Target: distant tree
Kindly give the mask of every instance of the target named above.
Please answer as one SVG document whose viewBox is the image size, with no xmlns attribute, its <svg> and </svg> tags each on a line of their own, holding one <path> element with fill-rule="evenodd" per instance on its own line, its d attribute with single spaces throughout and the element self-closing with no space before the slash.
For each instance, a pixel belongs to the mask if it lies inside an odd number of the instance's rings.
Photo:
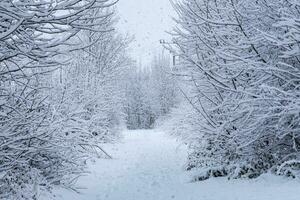
<svg viewBox="0 0 300 200">
<path fill-rule="evenodd" d="M 125 111 L 127 124 L 128 128 L 132 129 L 136 129 L 141 128 L 146 129 L 153 128 L 155 125 L 157 120 L 166 115 L 170 112 L 171 108 L 174 107 L 177 102 L 177 94 L 176 82 L 172 75 L 172 69 L 170 65 L 170 60 L 166 57 L 160 56 L 154 57 L 153 61 L 148 69 L 133 69 L 129 74 L 129 80 L 126 87 L 126 91 Z"/>
</svg>

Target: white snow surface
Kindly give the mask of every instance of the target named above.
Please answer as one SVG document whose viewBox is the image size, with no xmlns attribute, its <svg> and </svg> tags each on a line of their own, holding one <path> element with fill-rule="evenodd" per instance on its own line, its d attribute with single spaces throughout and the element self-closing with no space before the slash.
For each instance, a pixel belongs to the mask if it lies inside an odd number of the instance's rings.
<svg viewBox="0 0 300 200">
<path fill-rule="evenodd" d="M 300 200 L 300 181 L 269 175 L 265 175 L 253 180 L 228 180 L 225 178 L 216 178 L 201 182 L 191 183 L 191 174 L 185 172 L 183 167 L 187 157 L 187 151 L 186 147 L 167 135 L 163 131 L 155 130 L 139 130 L 137 131 L 125 131 L 122 143 L 105 146 L 105 149 L 113 156 L 113 160 L 100 160 L 90 164 L 90 168 L 91 174 L 79 180 L 78 185 L 86 188 L 79 194 L 69 191 L 58 191 L 57 200 L 169 200 L 254 200 Z"/>
</svg>

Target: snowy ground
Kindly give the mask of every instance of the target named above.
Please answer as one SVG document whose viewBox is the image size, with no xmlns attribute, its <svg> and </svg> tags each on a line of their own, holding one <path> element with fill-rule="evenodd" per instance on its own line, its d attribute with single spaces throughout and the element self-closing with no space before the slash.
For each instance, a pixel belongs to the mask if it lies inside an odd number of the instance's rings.
<svg viewBox="0 0 300 200">
<path fill-rule="evenodd" d="M 158 130 L 143 131 L 126 131 L 124 140 L 121 144 L 117 144 L 113 146 L 107 146 L 106 149 L 115 158 L 112 160 L 100 160 L 90 166 L 91 174 L 88 176 L 80 179 L 78 184 L 87 188 L 80 195 L 70 192 L 61 192 L 58 199 L 61 200 L 170 200 L 264 200 L 300 200 L 300 181 L 296 181 L 274 176 L 268 175 L 263 176 L 255 180 L 239 180 L 229 181 L 224 178 L 212 179 L 207 181 L 196 183 L 189 183 L 190 177 L 188 173 L 184 171 L 182 167 L 186 158 L 186 148 L 183 146 L 179 146 L 178 142 Z"/>
</svg>

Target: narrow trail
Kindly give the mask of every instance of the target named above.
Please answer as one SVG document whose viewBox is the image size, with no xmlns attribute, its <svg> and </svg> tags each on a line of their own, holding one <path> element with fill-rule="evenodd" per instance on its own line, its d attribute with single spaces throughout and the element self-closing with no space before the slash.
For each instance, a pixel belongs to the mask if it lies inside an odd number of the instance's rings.
<svg viewBox="0 0 300 200">
<path fill-rule="evenodd" d="M 137 131 L 125 131 L 123 142 L 119 144 L 106 146 L 106 150 L 115 158 L 111 160 L 100 160 L 90 166 L 91 174 L 80 179 L 78 184 L 85 188 L 80 195 L 70 192 L 62 192 L 57 197 L 61 200 L 173 200 L 267 200 L 271 199 L 280 200 L 298 200 L 297 195 L 293 197 L 288 195 L 296 192 L 299 194 L 299 188 L 287 180 L 282 180 L 276 177 L 263 177 L 252 181 L 247 180 L 227 181 L 226 178 L 212 179 L 207 181 L 196 183 L 189 183 L 190 177 L 183 168 L 187 155 L 186 147 L 180 146 L 178 142 L 160 131 L 154 130 L 141 130 Z"/>
<path fill-rule="evenodd" d="M 179 145 L 175 140 L 170 138 L 161 132 L 152 130 L 140 130 L 138 131 L 126 131 L 124 134 L 124 139 L 122 143 L 114 146 L 107 146 L 106 149 L 112 156 L 114 160 L 101 160 L 96 163 L 91 165 L 92 176 L 84 177 L 79 181 L 79 185 L 86 187 L 82 195 L 78 196 L 72 193 L 64 195 L 62 199 L 75 200 L 79 199 L 90 200 L 101 200 L 105 199 L 110 200 L 148 200 L 185 199 L 186 193 L 179 196 L 175 196 L 174 191 L 178 190 L 178 183 L 184 183 L 188 182 L 188 178 L 184 173 L 182 167 L 186 158 L 186 151 L 185 147 Z"/>
</svg>

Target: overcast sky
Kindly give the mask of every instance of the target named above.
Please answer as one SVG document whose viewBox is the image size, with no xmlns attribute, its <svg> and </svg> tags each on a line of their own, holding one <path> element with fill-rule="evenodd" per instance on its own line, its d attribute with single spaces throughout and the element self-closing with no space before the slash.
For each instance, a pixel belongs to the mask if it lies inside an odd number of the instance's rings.
<svg viewBox="0 0 300 200">
<path fill-rule="evenodd" d="M 141 61 L 144 66 L 149 64 L 151 59 L 153 56 L 154 51 L 162 51 L 161 45 L 159 43 L 159 39 L 164 39 L 168 40 L 170 37 L 165 31 L 172 29 L 173 22 L 172 17 L 174 13 L 173 9 L 169 0 L 120 0 L 117 7 L 118 7 L 119 15 L 120 16 L 119 29 L 124 33 L 128 33 L 135 36 L 135 40 L 131 46 L 131 51 L 133 56 L 138 62 Z"/>
</svg>

